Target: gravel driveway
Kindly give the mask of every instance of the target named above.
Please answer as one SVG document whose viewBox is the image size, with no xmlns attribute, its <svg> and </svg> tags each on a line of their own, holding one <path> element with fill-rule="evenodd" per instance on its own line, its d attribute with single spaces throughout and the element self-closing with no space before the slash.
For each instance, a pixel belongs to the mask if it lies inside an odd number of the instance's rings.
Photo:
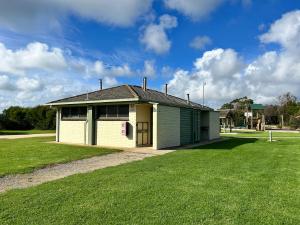
<svg viewBox="0 0 300 225">
<path fill-rule="evenodd" d="M 100 156 L 96 156 L 91 158 L 80 160 L 75 161 L 64 164 L 60 164 L 53 166 L 37 170 L 31 173 L 25 174 L 10 175 L 0 178 L 0 193 L 12 189 L 22 188 L 26 188 L 31 186 L 35 186 L 46 182 L 55 180 L 63 178 L 72 175 L 81 173 L 85 173 L 99 169 L 118 165 L 139 160 L 157 155 L 165 154 L 173 150 L 157 151 L 153 150 L 148 152 L 146 151 L 133 151 L 127 151 Z"/>
</svg>

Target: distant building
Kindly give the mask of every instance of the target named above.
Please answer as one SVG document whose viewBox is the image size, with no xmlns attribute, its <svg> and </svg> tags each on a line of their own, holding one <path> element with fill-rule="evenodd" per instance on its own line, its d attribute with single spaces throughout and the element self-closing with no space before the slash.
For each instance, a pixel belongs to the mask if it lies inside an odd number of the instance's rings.
<svg viewBox="0 0 300 225">
<path fill-rule="evenodd" d="M 250 107 L 250 112 L 245 112 L 246 122 L 248 126 L 248 128 L 252 129 L 261 130 L 259 131 L 265 130 L 265 118 L 264 111 L 265 107 L 261 104 L 251 104 Z"/>
</svg>

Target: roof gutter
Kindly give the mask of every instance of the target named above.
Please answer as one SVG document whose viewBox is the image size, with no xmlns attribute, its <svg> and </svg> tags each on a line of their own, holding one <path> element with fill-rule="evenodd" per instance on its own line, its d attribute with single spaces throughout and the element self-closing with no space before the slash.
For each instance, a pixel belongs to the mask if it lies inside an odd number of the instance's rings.
<svg viewBox="0 0 300 225">
<path fill-rule="evenodd" d="M 105 103 L 125 102 L 134 102 L 139 101 L 139 98 L 128 98 L 124 99 L 119 99 L 101 100 L 88 100 L 84 101 L 68 102 L 63 102 L 51 103 L 43 104 L 46 106 L 54 106 L 67 105 L 88 104 Z"/>
<path fill-rule="evenodd" d="M 171 107 L 184 108 L 196 109 L 202 111 L 215 111 L 215 110 L 208 108 L 201 108 L 189 105 L 183 105 L 179 106 L 181 105 L 171 104 L 163 103 L 159 102 L 145 101 L 146 102 L 153 105 L 162 105 Z"/>
</svg>

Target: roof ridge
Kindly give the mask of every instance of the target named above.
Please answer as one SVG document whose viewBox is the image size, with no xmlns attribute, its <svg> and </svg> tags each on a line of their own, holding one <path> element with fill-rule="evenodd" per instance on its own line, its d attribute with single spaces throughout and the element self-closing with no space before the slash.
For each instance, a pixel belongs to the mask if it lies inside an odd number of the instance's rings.
<svg viewBox="0 0 300 225">
<path fill-rule="evenodd" d="M 131 86 L 132 85 L 125 84 L 127 85 L 125 85 L 134 96 L 139 99 L 140 97 L 139 96 L 134 90 Z"/>
<path fill-rule="evenodd" d="M 188 101 L 186 99 L 182 98 L 169 94 L 167 94 L 166 97 L 171 97 L 184 101 Z M 161 94 L 165 94 L 161 91 L 160 91 L 153 89 L 147 88 L 147 90 L 148 90 L 160 93 Z M 204 105 L 191 101 L 190 102 L 190 103 L 197 104 L 202 106 Z M 130 86 L 135 86 L 141 88 L 143 88 L 141 86 L 137 85 L 132 85 Z"/>
</svg>

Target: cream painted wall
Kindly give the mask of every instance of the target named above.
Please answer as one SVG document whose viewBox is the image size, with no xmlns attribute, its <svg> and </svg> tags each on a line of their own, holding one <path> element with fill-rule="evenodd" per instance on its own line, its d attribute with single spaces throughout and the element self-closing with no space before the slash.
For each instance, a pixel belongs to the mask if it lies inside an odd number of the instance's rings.
<svg viewBox="0 0 300 225">
<path fill-rule="evenodd" d="M 87 130 L 87 126 L 84 124 L 87 122 L 83 121 L 67 121 L 61 120 L 59 124 L 60 125 L 59 130 L 59 142 L 71 143 L 80 144 L 85 144 L 85 138 L 87 142 L 87 132 L 86 133 L 85 130 L 86 127 L 86 132 Z"/>
<path fill-rule="evenodd" d="M 209 140 L 220 138 L 220 127 L 219 116 L 219 112 L 214 111 L 210 111 L 209 114 Z"/>
<path fill-rule="evenodd" d="M 122 123 L 126 121 L 96 121 L 96 144 L 100 146 L 117 147 L 135 147 L 136 145 L 135 136 L 136 138 L 136 108 L 134 104 L 130 105 L 129 114 L 129 127 L 129 134 L 128 136 L 122 135 Z"/>
<path fill-rule="evenodd" d="M 150 112 L 152 105 L 146 104 L 136 104 L 136 122 L 150 122 L 150 117 L 151 115 L 150 116 L 151 110 Z"/>
<path fill-rule="evenodd" d="M 159 106 L 158 104 L 153 106 L 153 147 L 154 149 L 158 149 L 176 146 L 180 146 L 180 108 L 160 105 Z"/>
</svg>

